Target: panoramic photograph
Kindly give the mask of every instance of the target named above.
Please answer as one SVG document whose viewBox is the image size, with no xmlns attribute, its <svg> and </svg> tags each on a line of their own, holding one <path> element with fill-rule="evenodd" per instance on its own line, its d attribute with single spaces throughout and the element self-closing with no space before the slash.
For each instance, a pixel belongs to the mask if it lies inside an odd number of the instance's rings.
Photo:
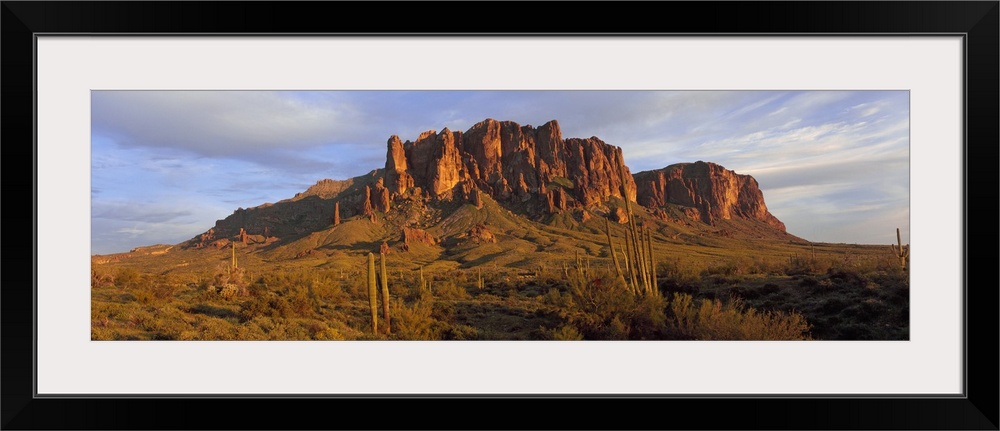
<svg viewBox="0 0 1000 431">
<path fill-rule="evenodd" d="M 170 91 L 91 91 L 91 340 L 542 341 L 909 340 L 910 97 L 905 91 Z"/>
</svg>

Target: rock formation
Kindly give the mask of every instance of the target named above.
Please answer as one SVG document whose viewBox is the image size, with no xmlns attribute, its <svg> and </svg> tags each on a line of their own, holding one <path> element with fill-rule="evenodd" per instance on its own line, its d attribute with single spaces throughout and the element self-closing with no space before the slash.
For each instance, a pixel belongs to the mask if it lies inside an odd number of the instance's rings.
<svg viewBox="0 0 1000 431">
<path fill-rule="evenodd" d="M 756 180 L 751 176 L 738 174 L 717 164 L 699 161 L 694 163 L 684 163 L 671 165 L 661 169 L 637 173 L 634 177 L 637 188 L 637 203 L 649 208 L 661 208 L 669 204 L 674 204 L 695 209 L 696 213 L 686 209 L 685 213 L 690 217 L 696 216 L 703 222 L 711 224 L 717 219 L 731 219 L 736 218 L 760 221 L 772 227 L 784 232 L 785 225 L 768 211 Z"/>
<path fill-rule="evenodd" d="M 199 236 L 199 241 L 194 245 L 198 248 L 202 248 L 209 243 L 215 240 L 215 228 L 210 228 L 209 230 Z"/>
<path fill-rule="evenodd" d="M 388 189 L 384 187 L 383 179 L 379 178 L 376 182 L 370 196 L 371 201 L 370 206 L 374 209 L 384 213 L 390 211 L 390 193 Z"/>
<path fill-rule="evenodd" d="M 431 199 L 448 200 L 467 194 L 465 183 L 488 194 L 499 201 L 525 202 L 538 195 L 545 196 L 551 182 L 557 182 L 564 185 L 572 198 L 584 206 L 601 204 L 611 197 L 622 197 L 622 172 L 626 181 L 625 188 L 630 199 L 635 199 L 635 185 L 623 159 L 621 148 L 607 144 L 595 137 L 563 139 L 558 123 L 553 120 L 537 128 L 519 125 L 513 122 L 488 119 L 473 126 L 466 132 L 455 132 L 445 129 L 438 133 L 432 130 L 420 134 L 416 141 L 402 141 L 395 135 L 389 138 L 385 171 L 385 187 L 395 196 L 404 196 L 420 187 Z M 555 207 L 566 209 L 565 196 L 553 195 Z"/>
<path fill-rule="evenodd" d="M 567 209 L 566 193 L 560 188 L 556 187 L 548 191 L 547 196 L 547 209 L 549 214 L 555 214 Z"/>
<path fill-rule="evenodd" d="M 497 239 L 493 233 L 487 229 L 485 225 L 481 224 L 478 224 L 470 230 L 468 234 L 469 240 L 475 244 L 496 243 Z"/>
<path fill-rule="evenodd" d="M 402 243 L 400 247 L 401 251 L 408 251 L 410 248 L 410 244 L 417 243 L 421 243 L 429 245 L 435 245 L 438 243 L 437 239 L 432 236 L 427 232 L 421 229 L 403 227 L 402 232 L 401 241 Z"/>
<path fill-rule="evenodd" d="M 374 214 L 372 205 L 371 200 L 372 195 L 370 186 L 365 186 L 364 191 L 362 203 L 360 210 L 361 214 L 371 218 Z"/>
<path fill-rule="evenodd" d="M 616 207 L 611 214 L 611 220 L 616 222 L 620 224 L 624 224 L 628 223 L 629 218 L 627 213 L 625 209 L 621 207 Z"/>
<path fill-rule="evenodd" d="M 480 191 L 477 189 L 471 192 L 471 202 L 477 209 L 481 209 L 483 207 L 483 203 Z"/>
</svg>

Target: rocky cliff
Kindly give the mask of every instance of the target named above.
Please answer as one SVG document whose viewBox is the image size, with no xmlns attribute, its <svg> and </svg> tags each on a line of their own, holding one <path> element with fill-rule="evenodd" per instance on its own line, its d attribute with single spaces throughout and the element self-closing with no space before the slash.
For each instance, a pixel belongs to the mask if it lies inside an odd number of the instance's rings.
<svg viewBox="0 0 1000 431">
<path fill-rule="evenodd" d="M 672 204 L 693 208 L 697 211 L 688 213 L 706 223 L 711 224 L 717 219 L 731 219 L 735 218 L 759 221 L 784 232 L 785 225 L 768 211 L 756 180 L 751 176 L 738 174 L 717 164 L 699 161 L 694 163 L 683 163 L 671 165 L 661 169 L 636 173 L 634 177 L 637 189 L 637 203 L 649 208 L 662 208 L 668 204 Z"/>
<path fill-rule="evenodd" d="M 474 190 L 481 190 L 501 202 L 540 202 L 549 208 L 565 209 L 567 205 L 590 206 L 604 202 L 610 197 L 622 197 L 622 180 L 630 200 L 635 198 L 635 185 L 623 159 L 621 148 L 607 144 L 596 137 L 563 139 L 558 123 L 554 120 L 536 128 L 530 125 L 522 126 L 513 122 L 487 119 L 462 132 L 445 129 L 440 132 L 425 131 L 414 141 L 403 141 L 394 134 L 387 141 L 386 188 L 395 196 L 419 196 L 436 200 L 475 199 Z M 552 192 L 553 186 L 565 190 L 573 200 L 571 204 L 564 203 L 562 191 Z"/>
</svg>

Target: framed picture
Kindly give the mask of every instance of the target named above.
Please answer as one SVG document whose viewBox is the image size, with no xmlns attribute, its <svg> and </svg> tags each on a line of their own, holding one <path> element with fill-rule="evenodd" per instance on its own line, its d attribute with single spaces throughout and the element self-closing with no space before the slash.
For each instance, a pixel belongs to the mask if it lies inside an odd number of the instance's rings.
<svg viewBox="0 0 1000 431">
<path fill-rule="evenodd" d="M 57 428 L 300 428 L 330 420 L 333 428 L 625 428 L 752 429 L 888 428 L 997 429 L 997 291 L 978 287 L 996 281 L 970 275 L 996 263 L 995 255 L 968 238 L 994 237 L 997 170 L 997 47 L 1000 6 L 997 2 L 679 3 L 621 6 L 574 4 L 574 13 L 612 23 L 597 31 L 580 31 L 568 16 L 553 18 L 555 34 L 542 34 L 538 19 L 508 17 L 487 23 L 471 18 L 475 7 L 453 6 L 443 10 L 399 6 L 403 22 L 331 17 L 322 3 L 59 3 L 3 2 L 4 134 L 7 143 L 31 141 L 32 146 L 8 146 L 8 160 L 34 160 L 31 189 L 23 174 L 8 177 L 8 197 L 31 198 L 33 212 L 7 212 L 15 236 L 33 226 L 31 238 L 8 237 L 8 244 L 34 244 L 29 274 L 3 288 L 4 397 L 3 426 L 10 429 Z M 876 134 L 905 149 L 899 195 L 907 196 L 905 237 L 872 240 L 888 253 L 913 246 L 913 254 L 902 259 L 907 272 L 905 328 L 836 328 L 843 341 L 540 341 L 610 332 L 585 326 L 540 328 L 540 340 L 512 342 L 499 336 L 473 341 L 391 341 L 361 334 L 348 341 L 254 341 L 253 335 L 231 341 L 176 332 L 180 341 L 111 341 L 125 332 L 93 332 L 94 318 L 108 318 L 94 300 L 92 257 L 102 226 L 92 217 L 105 184 L 128 183 L 144 194 L 141 170 L 119 170 L 113 179 L 95 177 L 95 160 L 135 163 L 102 146 L 95 137 L 127 135 L 123 117 L 135 124 L 190 114 L 139 103 L 115 105 L 113 98 L 147 94 L 300 94 L 299 100 L 340 92 L 401 102 L 400 89 L 438 98 L 445 92 L 506 97 L 514 91 L 544 96 L 516 100 L 525 111 L 547 106 L 547 101 L 573 92 L 579 104 L 601 105 L 584 94 L 761 94 L 760 104 L 796 94 L 885 94 L 875 104 L 894 112 L 902 127 L 863 129 L 882 117 L 857 115 L 852 140 Z M 400 414 L 368 416 L 342 409 L 407 407 L 411 403 L 463 403 L 487 408 L 557 399 L 584 406 L 578 416 L 550 415 L 528 425 L 517 414 L 491 413 L 489 423 L 469 425 L 434 414 L 426 421 Z M 854 176 L 874 176 L 883 160 L 866 140 L 872 160 L 852 159 Z M 616 409 L 584 407 L 596 402 L 651 407 L 657 410 L 624 418 Z M 532 33 L 503 33 L 506 19 L 524 20 Z M 447 16 L 456 33 L 440 33 L 423 25 Z M 651 104 L 629 113 L 623 104 L 588 114 L 634 116 Z M 194 147 L 212 124 L 183 135 Z M 385 116 L 407 116 L 407 111 L 373 103 Z M 791 155 L 795 145 L 770 147 L 774 158 Z M 874 105 L 858 100 L 837 109 L 872 110 Z M 832 281 L 831 277 L 793 280 L 800 287 Z M 29 266 L 24 252 L 8 253 L 8 262 Z M 240 136 L 242 146 L 268 131 L 263 128 Z M 154 141 L 166 129 L 128 135 Z M 829 152 L 813 159 L 830 158 L 841 141 L 828 140 Z M 237 242 L 230 240 L 232 267 L 237 268 Z M 804 104 L 773 105 L 772 115 Z M 469 116 L 492 112 L 455 105 Z M 796 175 L 821 175 L 818 163 Z M 828 229 L 817 220 L 807 238 Z M 224 130 L 212 139 L 225 142 L 233 132 Z M 814 138 L 829 131 L 797 129 Z M 352 4 L 374 15 L 381 7 Z M 112 209 L 127 219 L 128 204 Z M 206 305 L 201 316 L 224 312 Z M 250 231 L 265 244 L 269 233 Z M 261 117 L 286 115 L 278 109 Z"/>
</svg>

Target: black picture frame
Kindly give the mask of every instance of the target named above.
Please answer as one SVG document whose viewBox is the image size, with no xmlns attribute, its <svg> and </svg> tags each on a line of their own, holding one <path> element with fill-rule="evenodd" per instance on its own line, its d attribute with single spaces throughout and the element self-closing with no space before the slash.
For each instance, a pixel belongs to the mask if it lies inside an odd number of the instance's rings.
<svg viewBox="0 0 1000 431">
<path fill-rule="evenodd" d="M 2 400 L 0 424 L 5 429 L 298 429 L 313 428 L 386 429 L 451 428 L 668 429 L 998 429 L 1000 410 L 998 399 L 998 293 L 995 269 L 997 264 L 998 162 L 1000 2 L 780 2 L 556 3 L 541 7 L 538 3 L 352 4 L 349 13 L 342 3 L 304 2 L 3 2 L 2 7 L 2 138 L 6 167 L 2 189 L 6 199 L 4 263 L 0 292 L 2 351 Z M 746 397 L 550 396 L 197 397 L 120 397 L 36 398 L 34 388 L 34 292 L 38 254 L 35 244 L 37 208 L 35 201 L 36 170 L 30 176 L 22 166 L 34 157 L 34 41 L 37 33 L 77 34 L 96 33 L 157 35 L 387 33 L 453 35 L 509 35 L 513 28 L 522 34 L 556 32 L 563 35 L 612 34 L 803 35 L 960 34 L 965 41 L 964 247 L 966 339 L 965 395 L 956 397 Z M 463 411 L 471 413 L 477 422 L 464 422 Z M 483 16 L 484 6 L 495 13 Z"/>
</svg>

